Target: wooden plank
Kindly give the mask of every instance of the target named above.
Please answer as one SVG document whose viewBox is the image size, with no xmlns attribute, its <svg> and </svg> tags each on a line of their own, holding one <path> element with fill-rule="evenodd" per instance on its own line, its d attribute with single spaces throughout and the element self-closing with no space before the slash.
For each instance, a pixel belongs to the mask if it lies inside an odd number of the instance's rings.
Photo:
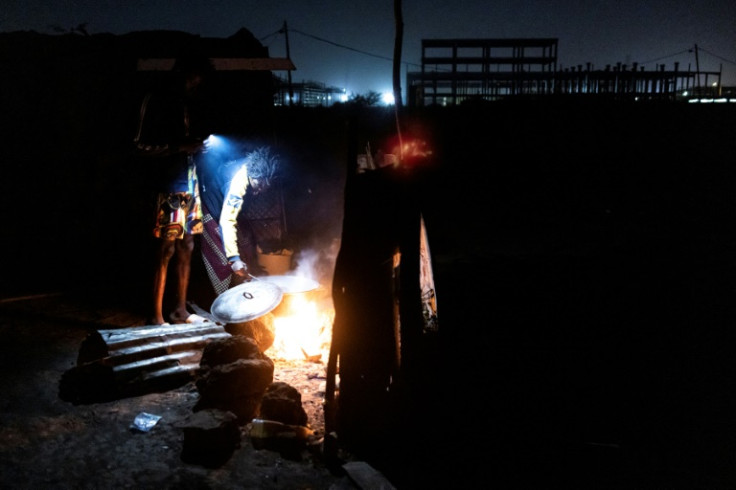
<svg viewBox="0 0 736 490">
<path fill-rule="evenodd" d="M 395 490 L 395 487 L 379 472 L 372 467 L 367 463 L 359 461 L 345 463 L 342 467 L 349 477 L 361 490 Z"/>
</svg>

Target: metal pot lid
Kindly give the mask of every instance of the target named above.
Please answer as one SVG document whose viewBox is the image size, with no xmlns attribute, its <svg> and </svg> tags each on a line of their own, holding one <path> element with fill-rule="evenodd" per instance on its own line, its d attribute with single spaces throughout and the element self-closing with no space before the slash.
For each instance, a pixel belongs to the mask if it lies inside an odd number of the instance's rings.
<svg viewBox="0 0 736 490">
<path fill-rule="evenodd" d="M 249 321 L 259 317 L 273 310 L 283 300 L 283 292 L 277 285 L 264 281 L 250 281 L 234 287 L 220 294 L 214 301 L 211 307 L 211 312 L 218 321 L 225 323 L 237 323 Z"/>
<path fill-rule="evenodd" d="M 293 294 L 306 292 L 314 290 L 319 287 L 319 283 L 315 280 L 306 277 L 285 275 L 271 275 L 258 277 L 258 281 L 274 284 L 282 290 L 284 294 Z"/>
</svg>

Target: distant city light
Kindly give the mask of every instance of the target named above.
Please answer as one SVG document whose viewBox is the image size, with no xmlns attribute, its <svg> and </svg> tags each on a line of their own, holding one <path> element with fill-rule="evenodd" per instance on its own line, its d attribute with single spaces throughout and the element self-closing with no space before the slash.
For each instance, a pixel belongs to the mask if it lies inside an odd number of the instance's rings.
<svg viewBox="0 0 736 490">
<path fill-rule="evenodd" d="M 719 98 L 697 98 L 688 100 L 689 103 L 736 103 L 736 98 L 723 97 Z"/>
<path fill-rule="evenodd" d="M 394 96 L 392 92 L 384 92 L 382 95 L 382 100 L 385 105 L 393 105 L 395 102 Z"/>
</svg>

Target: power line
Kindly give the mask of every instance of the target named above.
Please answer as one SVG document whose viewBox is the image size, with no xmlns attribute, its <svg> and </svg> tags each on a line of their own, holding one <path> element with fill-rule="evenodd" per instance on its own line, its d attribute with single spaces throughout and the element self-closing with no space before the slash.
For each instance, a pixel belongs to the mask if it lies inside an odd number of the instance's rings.
<svg viewBox="0 0 736 490">
<path fill-rule="evenodd" d="M 363 54 L 369 56 L 390 61 L 393 59 L 391 58 L 364 51 L 341 44 L 318 37 L 301 31 L 296 29 L 291 29 L 292 31 L 300 34 L 307 37 L 339 47 Z"/>
<path fill-rule="evenodd" d="M 695 48 L 689 48 L 679 52 L 643 62 L 642 64 L 646 64 L 653 63 L 666 59 L 693 52 Z M 736 65 L 736 61 L 727 59 L 709 51 L 705 49 L 698 45 L 698 50 L 716 58 L 724 62 Z"/>
<path fill-rule="evenodd" d="M 393 61 L 392 58 L 365 51 L 342 44 L 332 41 L 292 28 L 288 31 L 297 33 L 306 37 L 344 49 L 368 56 L 389 61 Z M 265 36 L 261 39 L 265 39 L 276 34 L 282 34 L 285 32 L 281 29 L 272 34 Z M 420 67 L 421 65 L 415 63 L 405 62 L 401 63 L 405 65 L 410 66 Z"/>
<path fill-rule="evenodd" d="M 344 49 L 368 56 L 393 62 L 392 58 L 372 53 L 326 39 L 292 28 L 289 30 L 310 38 Z M 643 65 L 653 63 L 685 54 L 694 52 L 692 47 L 684 50 L 671 54 L 648 60 L 641 63 Z M 736 65 L 736 61 L 720 56 L 701 47 L 697 49 L 726 63 Z M 261 38 L 262 41 L 278 34 L 284 34 L 283 28 Z M 404 66 L 411 66 L 421 68 L 421 64 L 403 61 Z"/>
<path fill-rule="evenodd" d="M 279 30 L 267 35 L 260 38 L 259 41 L 262 42 L 265 40 L 277 35 L 281 33 L 283 33 L 283 29 L 279 29 Z"/>
<path fill-rule="evenodd" d="M 730 60 L 715 54 L 699 46 L 698 48 L 699 50 L 708 54 L 724 62 L 731 64 L 736 65 L 736 61 L 734 60 Z"/>
<path fill-rule="evenodd" d="M 691 52 L 693 52 L 692 51 L 691 47 L 690 49 L 686 49 L 682 51 L 672 54 L 653 59 L 643 62 L 642 63 L 642 64 L 646 64 L 653 63 L 669 58 L 670 58 Z"/>
</svg>

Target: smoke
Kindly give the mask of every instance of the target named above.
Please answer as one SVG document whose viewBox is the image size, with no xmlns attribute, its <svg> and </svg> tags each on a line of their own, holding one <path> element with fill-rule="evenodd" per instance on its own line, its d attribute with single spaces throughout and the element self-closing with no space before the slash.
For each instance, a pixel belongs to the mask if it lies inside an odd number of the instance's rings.
<svg viewBox="0 0 736 490">
<path fill-rule="evenodd" d="M 295 268 L 288 274 L 300 277 L 305 277 L 316 281 L 324 287 L 329 288 L 332 283 L 335 265 L 340 246 L 340 239 L 333 239 L 329 245 L 323 248 L 317 249 L 305 249 L 298 252 L 295 258 Z"/>
</svg>

